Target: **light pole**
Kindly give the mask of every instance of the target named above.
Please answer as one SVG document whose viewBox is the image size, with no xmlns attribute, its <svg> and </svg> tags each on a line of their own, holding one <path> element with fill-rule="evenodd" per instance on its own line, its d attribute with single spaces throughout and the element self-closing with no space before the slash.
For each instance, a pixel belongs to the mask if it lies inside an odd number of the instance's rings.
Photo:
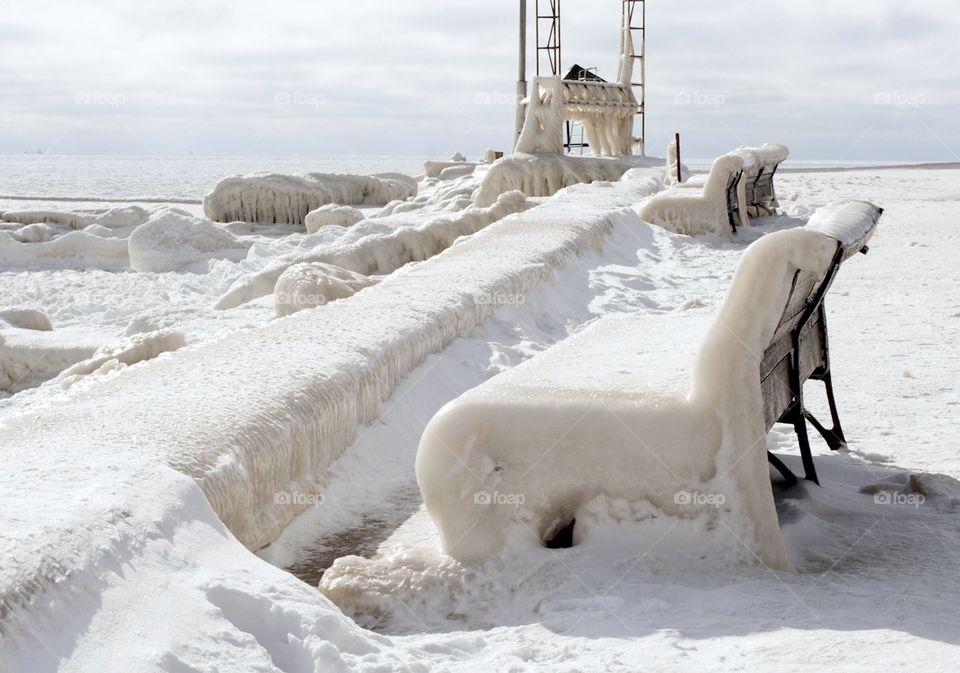
<svg viewBox="0 0 960 673">
<path fill-rule="evenodd" d="M 515 128 L 514 145 L 519 137 L 524 123 L 524 109 L 522 101 L 527 96 L 526 63 L 527 5 L 526 0 L 520 0 L 519 5 L 519 69 L 518 74 Z"/>
</svg>

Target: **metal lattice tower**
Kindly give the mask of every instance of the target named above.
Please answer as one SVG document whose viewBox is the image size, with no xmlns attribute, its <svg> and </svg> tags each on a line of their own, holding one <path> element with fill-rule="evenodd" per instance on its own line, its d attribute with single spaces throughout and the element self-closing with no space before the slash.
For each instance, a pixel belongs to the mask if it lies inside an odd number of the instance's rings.
<svg viewBox="0 0 960 673">
<path fill-rule="evenodd" d="M 561 74 L 560 0 L 536 0 L 536 72 L 537 76 L 546 75 L 556 76 Z"/>
<path fill-rule="evenodd" d="M 645 0 L 623 0 L 623 26 L 629 33 L 632 48 L 630 56 L 633 67 L 633 78 L 630 83 L 638 104 L 638 111 L 637 115 L 640 125 L 640 135 L 634 137 L 641 142 L 641 154 L 645 156 L 645 25 L 646 21 Z"/>
</svg>

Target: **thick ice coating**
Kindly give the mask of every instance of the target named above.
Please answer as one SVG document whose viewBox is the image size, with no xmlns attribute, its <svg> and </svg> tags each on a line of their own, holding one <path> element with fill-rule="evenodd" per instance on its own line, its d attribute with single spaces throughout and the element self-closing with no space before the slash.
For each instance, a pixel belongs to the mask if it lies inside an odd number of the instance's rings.
<svg viewBox="0 0 960 673">
<path fill-rule="evenodd" d="M 278 279 L 274 293 L 275 309 L 277 316 L 289 315 L 298 311 L 323 305 L 335 300 L 351 296 L 361 289 L 373 285 L 375 281 L 366 276 L 332 265 L 318 262 L 297 264 L 287 269 Z"/>
<path fill-rule="evenodd" d="M 333 226 L 348 227 L 364 219 L 364 214 L 359 210 L 350 206 L 342 206 L 335 204 L 328 204 L 308 213 L 305 219 L 305 226 L 308 233 L 314 233 L 324 226 Z"/>
<path fill-rule="evenodd" d="M 752 244 L 742 258 L 725 299 L 712 324 L 674 316 L 603 319 L 584 332 L 459 397 L 441 410 L 425 429 L 417 455 L 416 474 L 427 508 L 440 531 L 446 553 L 465 563 L 481 562 L 500 552 L 509 537 L 547 541 L 597 495 L 652 503 L 663 515 L 687 518 L 698 514 L 728 529 L 744 544 L 744 559 L 757 558 L 772 568 L 791 568 L 779 530 L 766 459 L 765 428 L 759 376 L 760 359 L 781 317 L 796 270 L 825 274 L 839 242 L 812 227 L 772 233 Z M 838 216 L 868 227 L 872 206 L 856 204 L 832 206 L 823 217 Z M 688 329 L 658 329 L 659 320 L 691 320 Z M 659 333 L 684 336 L 667 344 L 658 343 Z"/>
<path fill-rule="evenodd" d="M 272 292 L 279 278 L 287 269 L 296 264 L 310 262 L 323 262 L 366 275 L 391 273 L 409 262 L 425 260 L 443 251 L 460 237 L 476 233 L 488 225 L 508 215 L 526 210 L 533 206 L 521 193 L 511 192 L 503 195 L 488 208 L 471 208 L 446 216 L 434 217 L 424 222 L 373 233 L 351 241 L 323 247 L 319 249 L 295 253 L 279 258 L 260 271 L 241 278 L 218 301 L 217 308 L 230 309 Z M 383 220 L 371 218 L 363 222 L 372 228 Z"/>
<path fill-rule="evenodd" d="M 273 174 L 230 177 L 220 181 L 203 200 L 204 214 L 214 221 L 227 222 L 238 220 L 247 222 L 303 224 L 308 213 L 326 204 L 357 205 L 384 205 L 396 199 L 405 199 L 417 194 L 417 183 L 413 178 L 393 173 L 370 176 L 335 174 L 310 173 L 300 176 Z"/>
<path fill-rule="evenodd" d="M 641 209 L 640 214 L 644 220 L 680 234 L 699 235 L 729 231 L 726 190 L 731 179 L 742 171 L 743 167 L 741 158 L 730 155 L 724 155 L 715 160 L 701 192 L 691 188 L 674 187 L 650 199 Z"/>
<path fill-rule="evenodd" d="M 239 261 L 246 257 L 252 242 L 240 240 L 222 226 L 175 209 L 163 209 L 152 215 L 148 222 L 135 229 L 129 238 L 129 256 L 131 268 L 136 271 L 147 272 L 177 271 L 198 263 L 204 263 L 213 259 L 224 259 Z"/>
<path fill-rule="evenodd" d="M 495 202 L 500 195 L 513 190 L 520 191 L 530 197 L 550 196 L 562 189 L 573 185 L 598 181 L 617 181 L 631 168 L 653 166 L 654 162 L 638 158 L 596 157 L 575 157 L 558 154 L 524 154 L 518 153 L 496 161 L 485 175 L 474 197 L 475 205 L 487 206 Z"/>
</svg>

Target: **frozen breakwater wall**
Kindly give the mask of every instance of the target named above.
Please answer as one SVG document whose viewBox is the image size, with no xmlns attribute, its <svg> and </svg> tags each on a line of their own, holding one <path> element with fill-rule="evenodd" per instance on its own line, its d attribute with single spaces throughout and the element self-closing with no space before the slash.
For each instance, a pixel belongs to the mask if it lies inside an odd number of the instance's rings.
<svg viewBox="0 0 960 673">
<path fill-rule="evenodd" d="M 651 168 L 649 177 L 569 188 L 535 209 L 509 216 L 425 262 L 400 271 L 352 297 L 158 357 L 74 393 L 62 403 L 8 418 L 0 427 L 0 457 L 6 465 L 18 465 L 19 482 L 2 484 L 0 501 L 6 524 L 0 532 L 0 627 L 14 608 L 81 570 L 128 560 L 132 549 L 150 535 L 172 536 L 181 523 L 193 480 L 227 528 L 248 548 L 256 549 L 272 541 L 309 502 L 277 494 L 315 494 L 321 490 L 324 473 L 353 441 L 359 425 L 377 420 L 383 402 L 404 376 L 426 358 L 477 326 L 497 308 L 489 297 L 526 294 L 575 257 L 601 247 L 621 217 L 639 220 L 633 207 L 660 188 L 663 171 Z"/>
</svg>

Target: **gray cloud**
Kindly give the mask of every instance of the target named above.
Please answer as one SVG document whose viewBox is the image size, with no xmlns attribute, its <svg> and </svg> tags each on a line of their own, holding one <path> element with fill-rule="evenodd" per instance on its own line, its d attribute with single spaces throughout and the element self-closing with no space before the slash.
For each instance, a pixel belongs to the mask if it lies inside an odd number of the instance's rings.
<svg viewBox="0 0 960 673">
<path fill-rule="evenodd" d="M 444 154 L 460 149 L 474 156 L 488 146 L 505 149 L 511 139 L 516 58 L 516 2 L 440 2 L 354 0 L 351 4 L 292 0 L 270 6 L 248 0 L 71 3 L 63 0 L 42 3 L 13 0 L 0 31 L 4 56 L 0 65 L 0 153 L 40 149 L 50 152 L 281 154 Z M 955 112 L 960 102 L 960 10 L 951 0 L 926 0 L 907 8 L 895 1 L 720 3 L 698 0 L 676 3 L 650 1 L 648 11 L 648 151 L 659 153 L 675 129 L 683 132 L 688 156 L 711 157 L 741 142 L 782 141 L 791 146 L 795 157 L 813 159 L 956 160 L 960 138 Z M 569 1 L 564 3 L 564 65 L 578 62 L 611 77 L 615 67 L 619 2 L 605 4 Z"/>
</svg>

